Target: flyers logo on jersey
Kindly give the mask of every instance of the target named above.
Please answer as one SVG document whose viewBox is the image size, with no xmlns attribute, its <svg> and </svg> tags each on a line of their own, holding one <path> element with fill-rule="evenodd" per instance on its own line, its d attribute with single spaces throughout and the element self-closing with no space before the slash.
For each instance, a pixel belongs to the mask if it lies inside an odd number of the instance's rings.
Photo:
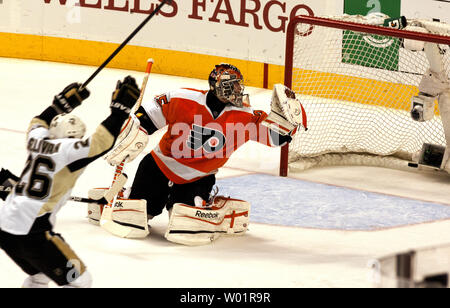
<svg viewBox="0 0 450 308">
<path fill-rule="evenodd" d="M 199 126 L 194 124 L 190 132 L 190 136 L 187 142 L 188 147 L 195 151 L 202 148 L 208 153 L 213 153 L 220 150 L 224 147 L 225 143 L 225 138 L 224 134 L 220 131 L 209 128 Z"/>
</svg>

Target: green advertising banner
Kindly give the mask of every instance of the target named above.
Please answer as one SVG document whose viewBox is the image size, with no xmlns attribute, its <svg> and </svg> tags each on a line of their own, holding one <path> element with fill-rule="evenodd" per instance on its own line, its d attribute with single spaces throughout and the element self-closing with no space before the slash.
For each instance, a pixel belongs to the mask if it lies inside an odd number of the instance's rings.
<svg viewBox="0 0 450 308">
<path fill-rule="evenodd" d="M 348 31 L 344 31 L 343 35 L 342 58 L 342 62 L 352 64 L 395 71 L 398 70 L 400 41 L 399 39 L 383 36 L 364 34 Z M 396 18 L 400 16 L 401 0 L 344 0 L 344 13 L 351 15 L 366 15 L 375 12 L 380 12 L 386 14 L 392 18 Z"/>
</svg>

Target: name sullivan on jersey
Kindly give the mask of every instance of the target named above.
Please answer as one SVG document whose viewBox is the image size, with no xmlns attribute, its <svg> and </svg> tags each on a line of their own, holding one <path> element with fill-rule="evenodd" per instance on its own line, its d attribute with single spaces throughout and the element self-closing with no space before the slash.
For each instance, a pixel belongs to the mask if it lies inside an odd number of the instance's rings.
<svg viewBox="0 0 450 308">
<path fill-rule="evenodd" d="M 59 143 L 56 144 L 45 141 L 47 140 L 31 138 L 30 139 L 27 146 L 27 150 L 31 152 L 34 152 L 44 154 L 53 154 L 58 152 L 61 144 Z"/>
</svg>

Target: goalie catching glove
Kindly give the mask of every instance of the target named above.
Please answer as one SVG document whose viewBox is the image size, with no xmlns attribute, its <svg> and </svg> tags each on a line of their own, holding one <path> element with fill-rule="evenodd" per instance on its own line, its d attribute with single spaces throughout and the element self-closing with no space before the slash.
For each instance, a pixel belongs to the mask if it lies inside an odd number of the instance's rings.
<svg viewBox="0 0 450 308">
<path fill-rule="evenodd" d="M 302 105 L 298 99 L 296 99 L 295 92 L 281 84 L 276 84 L 273 91 L 271 105 L 271 111 L 267 118 L 261 123 L 282 136 L 293 135 L 297 129 L 301 124 L 307 131 L 307 118 L 306 113 Z"/>
</svg>

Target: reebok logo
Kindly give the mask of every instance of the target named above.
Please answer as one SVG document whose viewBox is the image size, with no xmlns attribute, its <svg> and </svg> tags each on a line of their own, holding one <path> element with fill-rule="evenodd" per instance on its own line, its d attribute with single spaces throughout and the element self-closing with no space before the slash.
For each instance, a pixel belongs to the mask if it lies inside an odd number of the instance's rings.
<svg viewBox="0 0 450 308">
<path fill-rule="evenodd" d="M 197 212 L 196 210 L 195 216 L 200 218 L 213 219 L 217 219 L 219 217 L 219 213 L 217 212 L 203 212 L 199 210 Z"/>
</svg>

